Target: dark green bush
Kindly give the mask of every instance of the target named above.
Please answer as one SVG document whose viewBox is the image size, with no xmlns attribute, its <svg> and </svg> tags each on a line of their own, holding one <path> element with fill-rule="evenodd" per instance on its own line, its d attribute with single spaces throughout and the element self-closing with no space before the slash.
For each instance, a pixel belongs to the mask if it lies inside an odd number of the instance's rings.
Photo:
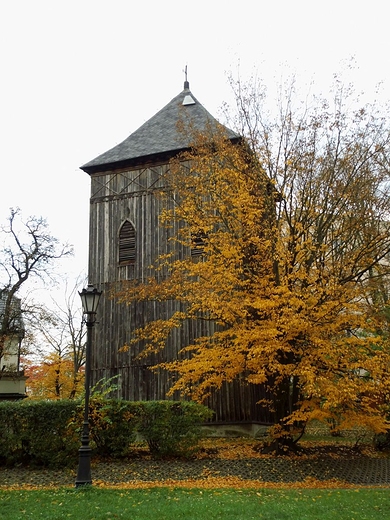
<svg viewBox="0 0 390 520">
<path fill-rule="evenodd" d="M 374 437 L 374 441 L 373 439 L 375 449 L 381 451 L 389 451 L 390 449 L 390 430 L 385 433 L 376 434 Z"/>
<path fill-rule="evenodd" d="M 129 454 L 131 449 L 131 443 L 135 442 L 136 434 L 137 416 L 135 404 L 128 401 L 93 397 L 89 403 L 89 416 L 90 444 L 94 452 L 102 456 L 109 456 L 115 458 L 123 457 Z M 84 412 L 84 403 L 80 403 L 72 425 L 81 436 L 82 425 Z"/>
<path fill-rule="evenodd" d="M 76 405 L 74 401 L 60 400 L 58 401 L 34 401 L 0 402 L 0 421 L 2 432 L 0 443 L 0 462 L 8 464 L 27 463 L 49 467 L 72 463 L 72 459 L 76 461 L 77 449 L 80 442 L 74 431 L 68 429 L 68 424 L 74 414 Z"/>
<path fill-rule="evenodd" d="M 105 456 L 123 457 L 131 452 L 131 445 L 135 440 L 137 436 L 146 441 L 152 456 L 190 456 L 197 447 L 201 434 L 201 424 L 211 417 L 212 413 L 207 407 L 192 402 L 164 401 L 131 402 L 119 400 L 108 400 L 100 398 L 92 398 L 90 402 L 90 430 L 91 444 L 98 454 Z M 79 413 L 79 425 L 83 421 Z"/>
<path fill-rule="evenodd" d="M 170 456 L 183 456 L 187 457 L 192 455 L 196 449 L 201 435 L 201 424 L 211 417 L 212 413 L 209 409 L 204 406 L 192 402 L 180 401 L 151 401 L 140 403 L 140 411 L 139 422 L 137 426 L 137 431 L 147 443 L 150 451 L 152 455 L 161 457 Z"/>
<path fill-rule="evenodd" d="M 97 455 L 115 457 L 123 457 L 130 454 L 137 435 L 143 438 L 154 456 L 189 456 L 194 452 L 200 438 L 201 424 L 211 416 L 212 412 L 204 406 L 189 402 L 166 401 L 134 402 L 107 399 L 99 397 L 90 399 L 89 416 L 91 446 Z M 0 437 L 0 464 L 30 464 L 48 467 L 73 466 L 77 465 L 78 451 L 80 446 L 84 407 L 80 401 L 26 401 L 0 402 L 0 421 L 2 433 Z"/>
</svg>

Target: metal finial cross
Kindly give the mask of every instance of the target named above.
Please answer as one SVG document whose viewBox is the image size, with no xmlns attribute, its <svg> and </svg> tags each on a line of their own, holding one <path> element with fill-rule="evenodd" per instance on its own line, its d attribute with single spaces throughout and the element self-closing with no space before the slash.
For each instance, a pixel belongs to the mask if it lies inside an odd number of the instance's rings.
<svg viewBox="0 0 390 520">
<path fill-rule="evenodd" d="M 184 70 L 185 76 L 184 89 L 189 89 L 189 84 L 187 76 L 187 65 L 186 65 Z"/>
</svg>

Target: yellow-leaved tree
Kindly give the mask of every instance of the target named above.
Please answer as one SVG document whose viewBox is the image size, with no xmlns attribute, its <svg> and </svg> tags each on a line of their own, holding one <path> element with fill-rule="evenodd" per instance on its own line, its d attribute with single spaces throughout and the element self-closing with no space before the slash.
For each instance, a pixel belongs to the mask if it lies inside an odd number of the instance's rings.
<svg viewBox="0 0 390 520">
<path fill-rule="evenodd" d="M 79 398 L 83 392 L 84 375 L 83 371 L 79 371 L 77 380 L 75 380 L 74 373 L 74 362 L 72 356 L 68 353 L 63 353 L 53 352 L 48 354 L 38 363 L 26 362 L 25 372 L 28 378 L 27 383 L 27 393 L 29 398 L 34 400 L 45 399 L 51 399 L 55 400 L 62 399 L 70 399 Z"/>
<path fill-rule="evenodd" d="M 388 303 L 383 291 L 388 279 L 390 265 L 389 120 L 374 106 L 357 107 L 350 94 L 337 80 L 332 102 L 314 98 L 295 109 L 293 105 L 293 88 L 282 96 L 277 115 L 266 117 L 266 96 L 253 84 L 236 86 L 240 142 L 232 144 L 220 130 L 193 134 L 193 147 L 173 161 L 166 181 L 170 188 L 159 195 L 167 199 L 167 209 L 161 216 L 161 225 L 169 227 L 181 223 L 173 240 L 198 254 L 184 256 L 173 253 L 156 259 L 153 276 L 147 281 L 126 283 L 117 296 L 127 303 L 143 300 L 174 300 L 182 304 L 180 311 L 147 324 L 135 333 L 134 341 L 144 341 L 146 354 L 163 348 L 170 332 L 189 320 L 208 320 L 214 324 L 208 333 L 183 346 L 183 356 L 163 366 L 177 375 L 171 388 L 200 401 L 224 382 L 243 376 L 249 384 L 264 384 L 270 396 L 267 404 L 274 415 L 274 437 L 291 443 L 295 431 L 314 418 L 331 422 L 341 429 L 360 424 L 379 432 L 387 428 L 386 416 L 390 387 L 390 350 L 381 310 Z"/>
</svg>

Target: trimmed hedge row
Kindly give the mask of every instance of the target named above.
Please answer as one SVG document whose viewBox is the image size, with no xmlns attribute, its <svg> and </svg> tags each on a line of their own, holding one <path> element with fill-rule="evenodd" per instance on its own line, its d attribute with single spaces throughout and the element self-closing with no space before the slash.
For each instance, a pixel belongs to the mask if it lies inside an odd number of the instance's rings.
<svg viewBox="0 0 390 520">
<path fill-rule="evenodd" d="M 90 442 L 94 455 L 118 458 L 131 455 L 132 446 L 138 438 L 146 442 L 152 455 L 156 457 L 175 456 L 189 457 L 196 449 L 201 435 L 201 424 L 211 417 L 212 413 L 208 408 L 192 402 L 164 401 L 134 402 L 119 400 L 93 398 L 90 402 Z M 26 401 L 0 402 L 0 463 L 5 465 L 28 464 L 49 467 L 75 466 L 79 452 L 84 406 L 80 401 Z"/>
<path fill-rule="evenodd" d="M 0 463 L 11 465 L 30 463 L 51 467 L 59 466 L 70 457 L 74 458 L 74 452 L 80 442 L 76 430 L 67 427 L 75 414 L 78 404 L 71 401 L 26 401 L 8 402 L 0 402 L 0 426 L 1 430 L 0 443 Z"/>
</svg>

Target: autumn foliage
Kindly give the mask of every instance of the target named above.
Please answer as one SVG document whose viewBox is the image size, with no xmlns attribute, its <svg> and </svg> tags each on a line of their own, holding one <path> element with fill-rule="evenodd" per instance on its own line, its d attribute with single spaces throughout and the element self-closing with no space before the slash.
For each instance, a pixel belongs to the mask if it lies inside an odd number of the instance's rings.
<svg viewBox="0 0 390 520">
<path fill-rule="evenodd" d="M 181 303 L 180 310 L 164 319 L 150 322 L 137 331 L 134 340 L 146 343 L 144 354 L 163 349 L 170 333 L 188 321 L 201 320 L 210 322 L 209 332 L 184 347 L 180 358 L 164 364 L 164 368 L 176 374 L 172 388 L 200 401 L 225 381 L 231 381 L 240 375 L 250 384 L 263 384 L 270 391 L 268 405 L 274 414 L 276 438 L 316 417 L 335 426 L 335 430 L 362 424 L 378 432 L 386 429 L 387 403 L 390 397 L 388 320 L 387 316 L 390 239 L 389 154 L 389 121 L 373 106 L 355 107 L 351 95 L 336 81 L 333 100 L 313 99 L 297 109 L 293 107 L 293 91 L 285 92 L 276 115 L 266 118 L 265 94 L 250 85 L 237 87 L 238 127 L 243 138 L 237 143 L 230 142 L 221 131 L 211 129 L 193 136 L 193 147 L 173 161 L 166 182 L 169 189 L 158 195 L 166 199 L 166 209 L 161 216 L 161 225 L 170 228 L 180 222 L 179 230 L 171 239 L 178 245 L 172 254 L 156 259 L 153 277 L 141 283 L 128 282 L 118 294 L 120 301 L 173 300 Z"/>
<path fill-rule="evenodd" d="M 70 354 L 64 354 L 60 355 L 56 352 L 52 352 L 44 357 L 41 362 L 36 364 L 26 361 L 25 365 L 25 373 L 28 378 L 27 383 L 27 393 L 30 399 L 73 399 L 82 395 L 84 387 L 84 374 L 83 369 L 76 373 L 74 372 L 74 360 Z"/>
</svg>

